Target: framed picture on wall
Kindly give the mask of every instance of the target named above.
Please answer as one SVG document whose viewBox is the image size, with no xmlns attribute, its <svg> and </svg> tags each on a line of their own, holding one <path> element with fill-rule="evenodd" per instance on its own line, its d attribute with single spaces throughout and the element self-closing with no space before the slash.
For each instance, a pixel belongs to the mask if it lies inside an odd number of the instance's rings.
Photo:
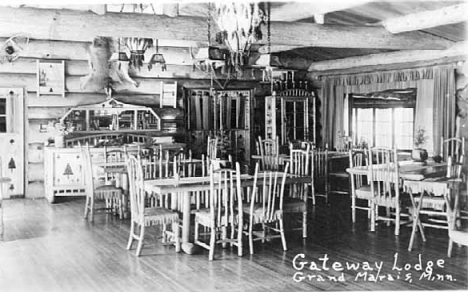
<svg viewBox="0 0 468 292">
<path fill-rule="evenodd" d="M 39 60 L 37 62 L 37 96 L 48 95 L 61 95 L 63 98 L 65 95 L 65 61 Z"/>
</svg>

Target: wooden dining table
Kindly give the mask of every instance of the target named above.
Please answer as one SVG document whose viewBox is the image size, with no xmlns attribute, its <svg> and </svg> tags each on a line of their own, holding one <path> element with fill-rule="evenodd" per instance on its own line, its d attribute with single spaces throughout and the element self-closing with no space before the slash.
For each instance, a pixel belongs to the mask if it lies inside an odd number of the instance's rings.
<svg viewBox="0 0 468 292">
<path fill-rule="evenodd" d="M 424 164 L 418 162 L 408 161 L 404 161 L 399 163 L 399 173 L 400 177 L 404 180 L 410 180 L 415 181 L 422 180 L 428 178 L 440 177 L 445 176 L 447 168 L 447 163 L 437 163 L 430 161 Z M 358 166 L 346 169 L 347 172 L 358 175 L 365 175 L 369 176 L 370 170 L 368 166 Z M 378 169 L 379 165 L 375 165 L 373 169 Z"/>
<path fill-rule="evenodd" d="M 176 210 L 182 213 L 182 234 L 181 238 L 182 244 L 182 251 L 192 255 L 194 246 L 190 241 L 190 226 L 191 202 L 190 197 L 193 192 L 208 191 L 210 190 L 210 176 L 204 176 L 202 177 L 188 177 L 146 180 L 144 182 L 144 189 L 151 197 L 151 194 L 182 194 L 183 196 L 181 210 Z M 298 184 L 311 183 L 312 179 L 310 176 L 305 177 L 289 174 L 288 174 L 286 178 L 285 184 L 289 185 L 294 184 Z M 241 188 L 254 186 L 254 176 L 249 174 L 241 174 Z M 257 178 L 262 178 L 266 175 L 261 171 Z M 261 185 L 264 180 L 258 179 L 257 185 Z"/>
<path fill-rule="evenodd" d="M 421 236 L 423 241 L 426 241 L 420 218 L 421 207 L 423 206 L 424 198 L 430 195 L 435 196 L 439 196 L 443 200 L 451 200 L 453 196 L 455 200 L 458 200 L 459 193 L 458 191 L 462 182 L 461 179 L 450 179 L 446 178 L 447 170 L 447 164 L 430 161 L 426 163 L 422 163 L 410 161 L 404 161 L 399 163 L 399 175 L 403 182 L 403 189 L 410 197 L 414 212 L 412 215 L 412 233 L 410 239 L 408 250 L 411 251 L 416 233 L 419 226 Z M 358 166 L 353 168 L 348 168 L 346 172 L 354 174 L 370 176 L 370 170 L 368 166 Z M 373 176 L 378 178 L 378 171 L 379 165 L 374 165 L 374 174 L 377 169 L 377 175 Z M 416 194 L 421 194 L 418 199 L 414 198 Z"/>
</svg>

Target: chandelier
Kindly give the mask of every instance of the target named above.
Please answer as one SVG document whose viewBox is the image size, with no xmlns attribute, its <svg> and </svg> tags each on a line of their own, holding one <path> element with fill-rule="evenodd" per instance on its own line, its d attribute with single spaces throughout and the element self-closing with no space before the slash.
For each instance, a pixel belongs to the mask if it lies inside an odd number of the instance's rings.
<svg viewBox="0 0 468 292">
<path fill-rule="evenodd" d="M 217 34 L 216 39 L 226 45 L 229 51 L 228 66 L 234 68 L 235 72 L 240 73 L 243 66 L 247 63 L 247 59 L 249 55 L 251 44 L 262 38 L 261 25 L 265 23 L 265 12 L 260 8 L 258 3 L 250 3 L 237 1 L 235 2 L 215 2 L 215 9 L 213 17 L 221 32 Z"/>
</svg>

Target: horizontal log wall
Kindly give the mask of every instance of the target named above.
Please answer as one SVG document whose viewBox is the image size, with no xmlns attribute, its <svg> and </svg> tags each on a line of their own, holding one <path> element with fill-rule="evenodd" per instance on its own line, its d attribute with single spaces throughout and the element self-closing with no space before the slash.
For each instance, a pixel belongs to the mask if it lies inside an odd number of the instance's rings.
<svg viewBox="0 0 468 292">
<path fill-rule="evenodd" d="M 72 107 L 102 102 L 107 98 L 103 90 L 81 89 L 81 78 L 89 74 L 90 70 L 87 50 L 91 43 L 64 41 L 48 41 L 32 39 L 27 50 L 21 51 L 21 57 L 12 63 L 0 64 L 0 87 L 15 87 L 24 88 L 26 93 L 25 114 L 27 121 L 25 130 L 26 134 L 25 146 L 27 151 L 26 196 L 31 198 L 44 196 L 44 169 L 43 150 L 48 140 L 53 138 L 51 133 L 44 130 L 49 122 L 59 119 Z M 156 66 L 150 71 L 145 64 L 140 70 L 130 69 L 129 73 L 130 77 L 141 84 L 137 87 L 113 83 L 114 92 L 113 97 L 123 102 L 152 107 L 161 118 L 162 131 L 156 135 L 174 136 L 177 141 L 184 142 L 185 134 L 184 88 L 209 88 L 213 85 L 219 87 L 216 82 L 211 82 L 209 73 L 193 68 L 190 48 L 170 47 L 163 47 L 158 50 L 165 55 L 168 62 L 166 71 L 161 71 L 160 67 Z M 65 97 L 50 95 L 37 96 L 37 60 L 50 60 L 65 60 Z M 257 95 L 267 95 L 268 86 L 262 87 L 258 83 L 263 73 L 258 69 L 246 71 L 243 77 L 228 82 L 227 88 L 254 88 Z M 159 93 L 162 81 L 178 81 L 177 102 L 177 108 L 166 107 L 160 108 L 160 98 Z M 0 42 L 6 40 L 0 37 Z M 225 80 L 220 80 L 223 85 Z"/>
</svg>

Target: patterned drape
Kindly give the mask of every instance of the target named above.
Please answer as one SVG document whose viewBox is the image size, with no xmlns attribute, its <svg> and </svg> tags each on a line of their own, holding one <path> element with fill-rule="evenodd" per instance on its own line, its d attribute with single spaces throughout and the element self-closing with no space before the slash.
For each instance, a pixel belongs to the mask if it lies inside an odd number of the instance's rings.
<svg viewBox="0 0 468 292">
<path fill-rule="evenodd" d="M 426 129 L 429 140 L 425 146 L 430 153 L 437 153 L 439 144 L 433 141 L 440 141 L 440 137 L 453 137 L 455 133 L 455 90 L 454 65 L 443 65 L 411 69 L 388 71 L 373 73 L 343 75 L 324 78 L 321 94 L 321 117 L 323 144 L 327 143 L 336 147 L 340 133 L 344 133 L 343 124 L 344 95 L 350 93 L 358 93 L 362 94 L 392 89 L 417 88 L 417 95 L 415 125 L 415 131 L 420 127 Z"/>
</svg>

